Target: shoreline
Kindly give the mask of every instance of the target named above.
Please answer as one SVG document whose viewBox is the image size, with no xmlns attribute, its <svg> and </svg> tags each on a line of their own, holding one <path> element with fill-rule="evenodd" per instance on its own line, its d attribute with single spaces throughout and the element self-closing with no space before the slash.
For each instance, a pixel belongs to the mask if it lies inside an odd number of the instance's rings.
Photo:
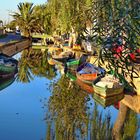
<svg viewBox="0 0 140 140">
<path fill-rule="evenodd" d="M 22 40 L 14 41 L 13 41 L 0 45 L 0 53 L 3 53 L 7 55 L 12 56 L 17 53 L 29 47 L 30 47 L 31 43 L 28 39 L 20 39 Z"/>
</svg>

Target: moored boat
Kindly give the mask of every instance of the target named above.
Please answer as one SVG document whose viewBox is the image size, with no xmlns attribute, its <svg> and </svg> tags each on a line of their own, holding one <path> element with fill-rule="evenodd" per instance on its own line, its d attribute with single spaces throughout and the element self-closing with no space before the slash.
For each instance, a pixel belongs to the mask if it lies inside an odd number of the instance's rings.
<svg viewBox="0 0 140 140">
<path fill-rule="evenodd" d="M 105 70 L 103 68 L 99 67 L 96 66 L 91 64 L 91 63 L 86 62 L 84 63 L 77 68 L 77 73 L 76 71 L 77 78 L 83 81 L 83 82 L 92 83 L 97 77 L 105 74 Z"/>
<path fill-rule="evenodd" d="M 93 86 L 84 82 L 77 78 L 76 82 L 80 87 L 80 88 L 88 93 L 93 94 L 94 92 Z"/>
<path fill-rule="evenodd" d="M 47 44 L 48 35 L 42 34 L 33 34 L 32 37 L 32 48 L 35 49 L 45 49 L 43 50 L 48 49 Z"/>
<path fill-rule="evenodd" d="M 124 89 L 124 85 L 118 81 L 120 80 L 116 78 L 112 75 L 108 75 L 103 78 L 99 77 L 93 82 L 93 86 L 95 93 L 103 97 L 109 97 L 123 93 Z"/>
<path fill-rule="evenodd" d="M 11 85 L 15 80 L 15 79 L 16 78 L 12 77 L 9 79 L 0 80 L 0 90 L 2 90 Z"/>
<path fill-rule="evenodd" d="M 8 73 L 4 73 L 0 72 L 0 80 L 8 79 L 9 78 L 14 77 L 15 73 L 16 74 L 15 70 L 14 72 Z"/>
<path fill-rule="evenodd" d="M 3 58 L 9 60 L 17 65 L 18 63 L 19 62 L 15 59 L 3 53 L 0 53 L 0 59 Z"/>
<path fill-rule="evenodd" d="M 0 54 L 0 73 L 11 73 L 15 72 L 17 68 L 18 62 L 17 60 L 8 56 L 4 54 Z"/>
<path fill-rule="evenodd" d="M 77 79 L 76 75 L 74 71 L 67 70 L 66 72 L 66 76 L 69 78 L 70 78 L 71 81 L 75 81 Z"/>
<path fill-rule="evenodd" d="M 98 94 L 94 93 L 93 96 L 92 96 L 95 101 L 96 102 L 100 104 L 104 107 L 106 107 L 112 105 L 113 105 L 124 98 L 124 94 L 123 93 L 117 94 L 119 95 L 111 96 L 106 98 L 102 96 L 101 96 Z"/>
<path fill-rule="evenodd" d="M 63 52 L 58 55 L 52 55 L 52 58 L 58 61 L 62 62 L 66 62 L 70 59 L 74 58 L 74 56 L 72 52 Z"/>
<path fill-rule="evenodd" d="M 77 67 L 78 68 L 80 60 L 76 59 L 71 59 L 67 61 L 66 65 L 67 69 L 76 71 Z"/>
<path fill-rule="evenodd" d="M 68 69 L 73 70 L 77 71 L 76 70 L 78 67 L 79 66 L 84 63 L 85 63 L 88 57 L 88 56 L 83 54 L 80 58 L 81 59 L 69 59 L 66 64 L 67 68 Z"/>
</svg>

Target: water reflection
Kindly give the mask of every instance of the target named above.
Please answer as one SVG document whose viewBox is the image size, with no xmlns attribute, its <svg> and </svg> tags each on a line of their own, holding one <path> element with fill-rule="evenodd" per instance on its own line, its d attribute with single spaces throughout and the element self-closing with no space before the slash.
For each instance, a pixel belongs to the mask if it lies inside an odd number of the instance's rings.
<svg viewBox="0 0 140 140">
<path fill-rule="evenodd" d="M 138 134 L 139 129 L 140 130 L 139 126 L 140 128 L 140 118 L 138 118 L 137 114 L 133 111 L 128 108 L 127 106 L 122 103 L 121 102 L 120 107 L 117 119 L 114 125 L 113 130 L 113 139 L 118 140 L 123 139 L 121 140 L 126 140 L 139 139 L 140 134 Z"/>
<path fill-rule="evenodd" d="M 0 53 L 0 91 L 6 88 L 12 84 L 15 80 L 16 75 L 18 71 L 17 67 L 18 65 L 18 61 L 16 59 L 9 57 L 9 56 L 2 53 Z"/>
<path fill-rule="evenodd" d="M 114 115 L 114 111 L 107 110 L 108 108 L 104 110 L 100 105 L 95 103 L 91 95 L 93 89 L 91 90 L 92 86 L 85 88 L 81 82 L 77 81 L 76 77 L 71 76 L 72 81 L 68 76 L 64 74 L 59 77 L 61 78 L 56 78 L 57 72 L 54 66 L 50 65 L 47 60 L 48 56 L 47 52 L 42 52 L 38 50 L 27 49 L 23 51 L 19 60 L 19 71 L 17 77 L 18 82 L 28 83 L 36 77 L 40 78 L 44 77 L 50 80 L 51 85 L 50 87 L 50 91 L 53 95 L 49 98 L 48 106 L 44 106 L 47 108 L 46 117 L 47 130 L 46 131 L 46 140 L 51 140 L 49 139 L 56 140 L 109 140 L 113 139 L 118 140 L 138 139 L 139 130 L 140 118 L 138 118 L 138 114 L 129 109 L 127 106 L 120 102 L 120 107 L 118 111 L 118 115 L 116 121 L 113 120 Z"/>
<path fill-rule="evenodd" d="M 12 84 L 15 80 L 15 77 L 10 77 L 12 78 L 0 80 L 0 91 L 6 88 Z"/>
<path fill-rule="evenodd" d="M 97 108 L 98 108 L 96 103 L 93 108 L 92 102 L 90 102 L 90 96 L 78 86 L 74 83 L 69 80 L 68 78 L 63 75 L 53 86 L 52 96 L 49 101 L 50 116 L 47 120 L 49 126 L 47 132 L 47 140 L 48 138 L 53 136 L 56 140 L 62 140 L 64 139 L 69 140 L 80 139 L 78 140 L 87 139 L 97 139 L 101 140 L 111 139 L 112 127 L 112 125 L 110 121 L 111 119 L 109 112 L 107 113 L 105 117 L 103 117 L 102 113 L 99 112 Z"/>
<path fill-rule="evenodd" d="M 94 106 L 90 101 L 90 96 L 86 93 L 78 86 L 63 75 L 53 86 L 52 96 L 51 97 L 49 101 L 49 105 L 50 113 L 49 117 L 47 119 L 47 126 L 48 124 L 47 133 L 47 139 L 52 138 L 59 140 L 63 139 L 72 140 L 76 139 L 83 140 L 107 140 L 116 139 L 120 140 L 121 139 L 125 140 L 132 139 L 138 139 L 137 133 L 139 129 L 139 120 L 136 113 L 129 109 L 123 104 L 121 102 L 119 113 L 115 124 L 114 127 L 112 122 L 111 124 L 111 114 L 108 112 L 106 112 L 106 115 L 99 111 L 98 106 L 95 102 Z"/>
<path fill-rule="evenodd" d="M 86 109 L 87 107 L 86 102 L 88 99 L 88 95 L 86 94 L 73 83 L 64 75 L 62 75 L 62 76 L 54 85 L 53 83 L 53 88 L 52 95 L 49 101 L 50 116 L 54 121 L 55 127 L 54 125 L 55 131 L 55 136 L 58 139 L 62 138 L 63 139 L 72 139 L 76 136 L 74 134 L 75 132 L 76 131 L 80 131 L 85 132 L 87 129 L 88 117 L 86 114 Z M 59 133 L 59 136 L 56 134 Z"/>
<path fill-rule="evenodd" d="M 43 77 L 47 77 L 46 78 L 51 80 L 52 79 L 56 76 L 56 70 L 54 66 L 49 65 L 48 60 L 47 62 L 47 57 L 48 55 L 46 51 L 43 52 L 39 50 L 34 50 L 30 48 L 31 49 L 27 49 L 22 52 L 21 57 L 19 60 L 19 71 L 17 76 L 17 80 L 24 83 L 31 82 L 29 81 L 33 80 L 33 76 Z"/>
</svg>

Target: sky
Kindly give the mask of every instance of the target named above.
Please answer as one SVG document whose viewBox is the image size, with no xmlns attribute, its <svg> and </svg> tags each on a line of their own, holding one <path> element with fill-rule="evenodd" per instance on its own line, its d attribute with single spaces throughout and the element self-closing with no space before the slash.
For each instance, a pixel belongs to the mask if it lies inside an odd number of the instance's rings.
<svg viewBox="0 0 140 140">
<path fill-rule="evenodd" d="M 17 5 L 21 2 L 31 2 L 35 4 L 35 5 L 39 4 L 43 4 L 48 0 L 1 0 L 0 3 L 0 20 L 1 20 L 5 23 L 6 22 L 10 22 L 8 21 L 12 20 L 12 17 L 8 15 L 12 12 L 13 10 L 13 12 L 17 10 Z"/>
</svg>

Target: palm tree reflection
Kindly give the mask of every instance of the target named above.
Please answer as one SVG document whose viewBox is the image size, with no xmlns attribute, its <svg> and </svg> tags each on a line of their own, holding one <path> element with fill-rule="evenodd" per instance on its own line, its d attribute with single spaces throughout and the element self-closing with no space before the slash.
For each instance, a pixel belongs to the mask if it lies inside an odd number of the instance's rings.
<svg viewBox="0 0 140 140">
<path fill-rule="evenodd" d="M 30 82 L 30 80 L 33 80 L 33 76 L 46 77 L 48 79 L 53 79 L 56 75 L 56 71 L 54 67 L 54 66 L 49 65 L 47 58 L 48 56 L 46 50 L 45 52 L 41 52 L 40 50 L 27 49 L 23 51 L 21 57 L 19 61 L 19 71 L 17 76 L 17 80 L 24 83 Z"/>
</svg>

